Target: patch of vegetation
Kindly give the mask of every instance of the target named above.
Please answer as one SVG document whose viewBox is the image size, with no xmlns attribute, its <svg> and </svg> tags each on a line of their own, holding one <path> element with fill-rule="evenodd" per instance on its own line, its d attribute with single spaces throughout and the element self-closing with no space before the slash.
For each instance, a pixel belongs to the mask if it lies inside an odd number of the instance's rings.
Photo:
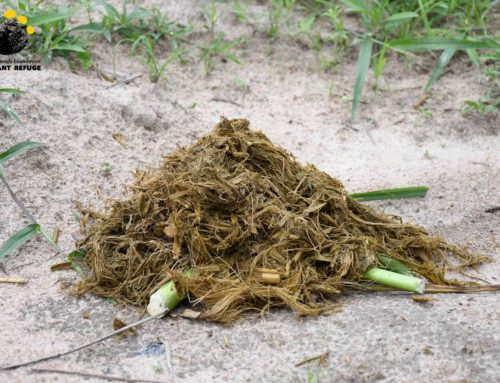
<svg viewBox="0 0 500 383">
<path fill-rule="evenodd" d="M 494 1 L 455 0 L 448 2 L 432 0 L 389 1 L 331 0 L 269 0 L 264 14 L 250 14 L 243 1 L 237 0 L 233 2 L 234 15 L 239 22 L 252 25 L 262 20 L 266 25 L 266 35 L 273 41 L 279 38 L 283 25 L 288 35 L 305 36 L 311 47 L 317 52 L 324 69 L 335 68 L 338 62 L 319 54 L 326 42 L 339 54 L 348 46 L 358 48 L 358 56 L 352 102 L 352 117 L 356 118 L 369 70 L 373 70 L 376 89 L 383 72 L 390 52 L 410 57 L 419 52 L 437 53 L 435 67 L 423 89 L 426 93 L 432 88 L 444 72 L 447 65 L 459 54 L 466 54 L 477 67 L 500 53 L 500 45 L 490 26 L 495 18 Z M 214 68 L 214 58 L 240 63 L 235 51 L 243 44 L 241 39 L 229 41 L 223 32 L 216 33 L 216 26 L 221 14 L 213 0 L 201 9 L 205 19 L 203 30 L 194 30 L 168 18 L 156 8 L 147 9 L 127 0 L 118 8 L 105 0 L 81 0 L 69 8 L 58 8 L 53 4 L 24 0 L 14 1 L 6 0 L 7 5 L 25 14 L 36 29 L 29 47 L 31 54 L 41 56 L 47 61 L 56 56 L 63 57 L 72 62 L 77 61 L 84 69 L 91 66 L 90 50 L 99 35 L 115 47 L 124 44 L 130 47 L 130 53 L 148 68 L 150 81 L 156 82 L 161 79 L 171 63 L 191 52 L 202 59 L 207 74 Z M 467 101 L 467 109 L 485 113 L 497 109 L 498 103 L 494 100 L 497 91 L 493 90 L 478 101 Z M 86 11 L 89 23 L 72 26 L 69 19 Z M 194 35 L 198 36 L 209 35 L 208 41 L 202 44 L 196 43 Z M 488 77 L 497 75 L 487 72 Z"/>
<path fill-rule="evenodd" d="M 225 34 L 221 31 L 213 40 L 211 43 L 206 46 L 201 48 L 201 57 L 205 65 L 205 73 L 209 73 L 213 69 L 214 65 L 213 57 L 219 57 L 223 62 L 228 60 L 238 64 L 242 64 L 241 63 L 236 56 L 232 51 L 233 49 L 241 43 L 241 40 L 236 40 L 227 42 L 224 38 Z"/>
<path fill-rule="evenodd" d="M 312 48 L 319 52 L 322 42 L 331 42 L 336 51 L 340 52 L 348 45 L 358 48 L 358 60 L 352 102 L 352 118 L 356 117 L 368 71 L 373 68 L 376 89 L 390 52 L 411 57 L 416 52 L 439 52 L 435 67 L 423 90 L 428 92 L 443 73 L 446 66 L 460 52 L 465 52 L 476 66 L 487 59 L 491 51 L 499 53 L 500 45 L 489 28 L 490 22 L 494 17 L 494 1 L 453 0 L 449 2 L 430 0 L 391 1 L 387 0 L 371 1 L 349 0 L 334 1 L 328 0 L 270 0 L 268 4 L 268 25 L 267 34 L 272 41 L 278 37 L 280 26 L 285 25 L 288 35 L 306 35 Z M 241 2 L 236 1 L 234 7 L 238 20 L 249 23 L 252 19 L 245 10 Z M 336 62 L 320 57 L 325 68 L 334 67 Z M 346 19 L 354 17 L 359 27 L 347 27 Z M 291 20 L 290 14 L 294 11 L 303 17 L 296 21 Z M 470 107 L 483 109 L 484 104 L 471 102 Z M 327 34 L 318 31 L 327 24 L 329 30 Z"/>
<path fill-rule="evenodd" d="M 475 101 L 471 100 L 466 100 L 465 102 L 466 106 L 465 113 L 477 112 L 481 114 L 491 114 L 498 113 L 500 106 L 500 53 L 497 52 L 496 56 L 492 56 L 491 58 L 493 62 L 492 66 L 483 71 L 483 76 L 486 82 L 486 90 L 480 99 Z"/>
</svg>

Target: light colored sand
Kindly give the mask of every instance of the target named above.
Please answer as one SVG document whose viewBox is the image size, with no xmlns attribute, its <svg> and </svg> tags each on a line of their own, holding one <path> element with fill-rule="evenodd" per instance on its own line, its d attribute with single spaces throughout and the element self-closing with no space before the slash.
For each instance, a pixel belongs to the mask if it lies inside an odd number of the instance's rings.
<svg viewBox="0 0 500 383">
<path fill-rule="evenodd" d="M 481 277 L 500 284 L 499 213 L 483 213 L 486 208 L 500 204 L 500 122 L 498 117 L 462 116 L 463 99 L 477 99 L 482 92 L 477 73 L 463 60 L 456 61 L 431 95 L 432 118 L 424 117 L 412 107 L 430 73 L 419 73 L 394 58 L 388 64 L 382 91 L 367 91 L 358 123 L 350 123 L 350 104 L 344 100 L 351 95 L 355 62 L 349 59 L 334 73 L 323 73 L 314 55 L 291 38 L 274 45 L 271 56 L 269 42 L 257 33 L 242 58 L 244 65 L 217 62 L 213 75 L 205 77 L 201 64 L 175 65 L 164 83 L 151 85 L 146 79 L 106 90 L 107 83 L 98 79 L 93 72 L 73 73 L 57 62 L 43 68 L 43 73 L 3 73 L 2 86 L 29 90 L 28 95 L 3 97 L 22 118 L 26 127 L 19 127 L 2 115 L 0 150 L 25 139 L 46 142 L 49 146 L 8 163 L 6 173 L 17 194 L 46 228 L 61 228 L 60 247 L 71 251 L 79 229 L 74 217 L 76 201 L 100 207 L 97 188 L 106 196 L 121 197 L 134 169 L 158 164 L 161 155 L 193 142 L 217 122 L 220 115 L 250 118 L 253 128 L 262 129 L 274 142 L 292 151 L 301 161 L 309 162 L 343 181 L 350 192 L 423 184 L 432 188 L 426 199 L 375 203 L 381 209 L 421 224 L 451 241 L 493 256 L 496 261 L 479 269 Z M 39 366 L 166 381 L 206 382 L 217 381 L 285 382 L 306 381 L 308 373 L 326 382 L 449 382 L 453 381 L 492 382 L 500 381 L 500 294 L 438 295 L 433 303 L 424 305 L 413 302 L 406 294 L 351 294 L 343 297 L 344 311 L 331 317 L 297 318 L 289 310 L 278 310 L 265 317 L 243 321 L 230 328 L 173 317 L 143 326 L 136 337 L 108 342 Z M 84 342 L 109 331 L 115 314 L 130 322 L 139 316 L 134 309 L 116 307 L 96 297 L 73 298 L 61 286 L 76 279 L 73 271 L 50 273 L 49 266 L 61 260 L 46 243 L 36 239 L 5 259 L 7 273 L 30 280 L 26 286 L 0 284 L 0 366 L 42 356 Z M 0 242 L 27 223 L 4 188 L 0 188 Z M 81 380 L 64 376 L 31 374 L 29 368 L 0 373 L 0 382 L 76 382 Z M 294 366 L 298 360 L 330 350 L 327 366 Z M 165 8 L 186 19 L 191 15 L 200 23 L 193 1 L 181 6 L 170 5 Z M 249 33 L 250 27 L 235 27 L 231 16 L 224 16 L 218 26 L 236 36 Z M 131 75 L 144 69 L 123 55 L 119 70 Z M 95 59 L 102 67 L 110 64 L 109 47 L 98 46 Z M 165 343 L 159 355 L 135 355 L 153 342 Z M 125 150 L 110 137 L 115 131 L 123 134 L 131 146 Z M 99 171 L 105 161 L 114 167 L 109 177 Z M 83 310 L 90 310 L 91 320 L 82 319 Z M 246 91 L 236 85 L 243 81 L 250 85 Z M 422 59 L 420 63 L 432 68 L 432 62 Z M 240 104 L 213 101 L 214 97 Z"/>
</svg>

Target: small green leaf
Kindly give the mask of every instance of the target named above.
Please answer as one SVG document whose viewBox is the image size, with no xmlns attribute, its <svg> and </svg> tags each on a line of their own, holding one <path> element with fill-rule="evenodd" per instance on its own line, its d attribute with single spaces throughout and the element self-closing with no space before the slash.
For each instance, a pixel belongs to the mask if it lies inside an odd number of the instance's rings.
<svg viewBox="0 0 500 383">
<path fill-rule="evenodd" d="M 0 163 L 3 163 L 16 156 L 18 156 L 32 149 L 40 147 L 45 146 L 45 144 L 38 142 L 28 141 L 24 141 L 13 146 L 0 154 Z"/>
<path fill-rule="evenodd" d="M 4 242 L 0 248 L 0 260 L 2 260 L 5 256 L 13 251 L 24 243 L 32 238 L 37 235 L 40 231 L 40 224 L 30 224 L 16 233 L 12 236 L 5 242 Z"/>
<path fill-rule="evenodd" d="M 442 53 L 437 61 L 435 68 L 424 89 L 426 91 L 428 91 L 443 73 L 446 66 L 456 52 L 456 48 L 446 48 Z"/>
<path fill-rule="evenodd" d="M 397 13 L 392 15 L 385 20 L 384 23 L 388 23 L 393 22 L 407 20 L 409 19 L 418 17 L 418 14 L 414 12 L 400 12 L 402 13 Z"/>
<path fill-rule="evenodd" d="M 316 19 L 316 15 L 313 13 L 306 18 L 299 21 L 299 28 L 300 32 L 305 33 L 309 32 L 311 29 Z"/>
<path fill-rule="evenodd" d="M 368 72 L 370 64 L 372 47 L 373 43 L 369 37 L 365 37 L 361 44 L 358 59 L 356 73 L 356 78 L 355 82 L 352 109 L 352 118 L 355 118 L 361 97 L 362 92 L 367 72 Z"/>
<path fill-rule="evenodd" d="M 68 253 L 67 260 L 68 262 L 72 262 L 76 260 L 78 260 L 80 261 L 84 259 L 86 255 L 86 251 L 84 248 L 80 248 L 80 249 L 72 251 L 69 255 Z"/>
<path fill-rule="evenodd" d="M 406 198 L 425 197 L 429 188 L 425 186 L 418 186 L 416 187 L 411 187 L 391 189 L 386 189 L 366 192 L 360 193 L 354 193 L 349 196 L 359 201 L 372 201 L 376 200 L 399 199 Z"/>
<path fill-rule="evenodd" d="M 80 249 L 72 251 L 67 257 L 67 261 L 71 263 L 71 266 L 75 272 L 76 272 L 80 275 L 83 276 L 83 272 L 80 265 L 79 266 L 77 262 L 81 261 L 85 258 L 86 254 L 86 250 L 84 248 L 80 248 Z"/>
</svg>

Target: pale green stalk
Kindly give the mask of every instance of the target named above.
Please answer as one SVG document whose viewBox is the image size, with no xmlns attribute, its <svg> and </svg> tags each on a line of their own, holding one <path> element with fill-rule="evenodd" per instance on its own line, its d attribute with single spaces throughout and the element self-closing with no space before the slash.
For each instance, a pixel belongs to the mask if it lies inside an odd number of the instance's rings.
<svg viewBox="0 0 500 383">
<path fill-rule="evenodd" d="M 184 297 L 179 295 L 173 280 L 171 280 L 151 295 L 147 310 L 150 315 L 157 315 L 162 312 L 168 313 L 175 308 L 180 302 Z M 193 271 L 189 270 L 184 273 L 186 276 L 190 276 Z"/>
<path fill-rule="evenodd" d="M 425 288 L 425 284 L 424 280 L 411 276 L 404 275 L 386 270 L 381 269 L 377 268 L 373 268 L 364 273 L 364 278 L 380 284 L 402 290 L 418 293 L 423 293 Z"/>
</svg>

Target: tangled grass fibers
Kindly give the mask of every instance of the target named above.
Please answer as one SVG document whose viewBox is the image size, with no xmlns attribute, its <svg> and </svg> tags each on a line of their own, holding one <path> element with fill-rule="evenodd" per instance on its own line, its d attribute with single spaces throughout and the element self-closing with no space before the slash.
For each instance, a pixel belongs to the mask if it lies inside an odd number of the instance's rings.
<svg viewBox="0 0 500 383">
<path fill-rule="evenodd" d="M 180 149 L 167 156 L 160 168 L 138 173 L 129 199 L 111 202 L 108 214 L 89 212 L 94 221 L 88 229 L 88 236 L 78 245 L 86 249 L 85 262 L 89 269 L 87 277 L 77 288 L 79 293 L 90 291 L 100 296 L 111 297 L 120 302 L 146 306 L 151 294 L 171 278 L 175 280 L 178 287 L 187 293 L 190 301 L 204 304 L 203 318 L 227 323 L 239 318 L 243 312 L 251 310 L 264 311 L 273 306 L 288 306 L 302 315 L 316 315 L 336 308 L 330 298 L 347 286 L 363 289 L 369 283 L 361 278 L 364 272 L 378 263 L 378 255 L 383 254 L 398 260 L 417 273 L 435 283 L 459 283 L 445 280 L 445 268 L 473 266 L 487 260 L 430 235 L 421 227 L 402 223 L 380 213 L 348 196 L 341 182 L 310 165 L 302 166 L 286 151 L 272 144 L 263 133 L 250 130 L 248 121 L 223 119 L 212 132 L 187 149 Z M 280 274 L 280 284 L 268 285 L 255 277 L 258 268 L 277 270 Z M 181 272 L 192 269 L 193 275 L 188 279 Z"/>
</svg>

